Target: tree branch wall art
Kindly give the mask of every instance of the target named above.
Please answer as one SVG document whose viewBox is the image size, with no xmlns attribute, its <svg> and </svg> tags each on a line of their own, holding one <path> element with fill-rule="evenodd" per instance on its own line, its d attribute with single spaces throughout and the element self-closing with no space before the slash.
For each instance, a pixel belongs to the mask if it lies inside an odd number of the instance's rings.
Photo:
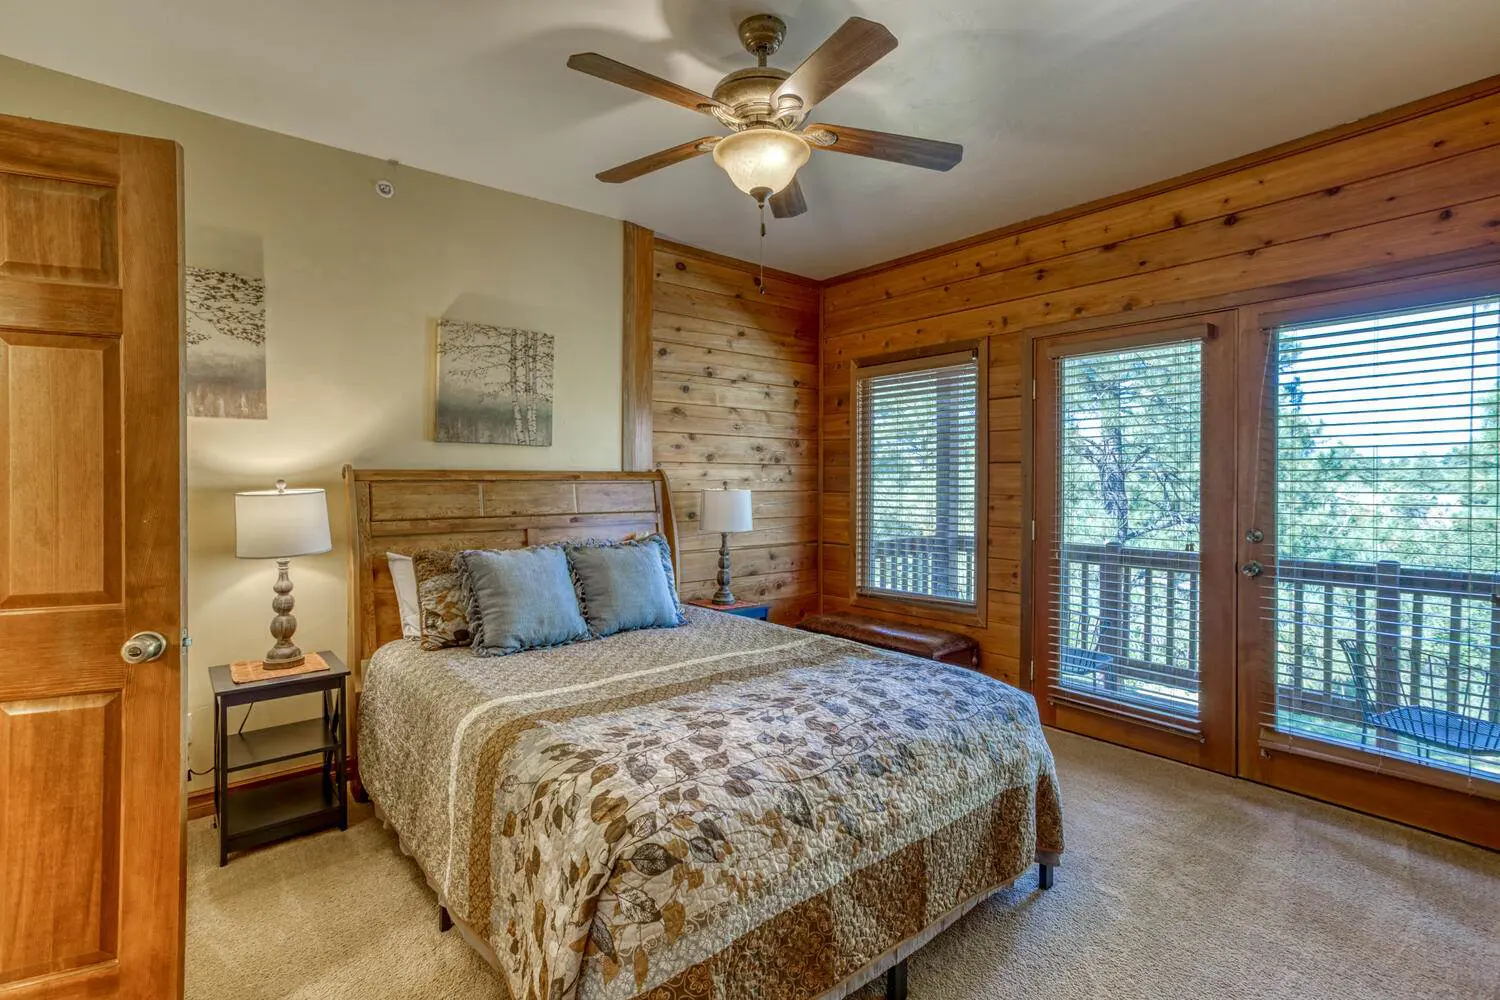
<svg viewBox="0 0 1500 1000">
<path fill-rule="evenodd" d="M 554 338 L 546 333 L 442 318 L 438 324 L 435 441 L 446 442 L 548 446 L 552 445 Z"/>
<path fill-rule="evenodd" d="M 185 274 L 187 411 L 189 416 L 246 419 L 266 419 L 265 280 L 225 271 L 188 267 Z"/>
</svg>

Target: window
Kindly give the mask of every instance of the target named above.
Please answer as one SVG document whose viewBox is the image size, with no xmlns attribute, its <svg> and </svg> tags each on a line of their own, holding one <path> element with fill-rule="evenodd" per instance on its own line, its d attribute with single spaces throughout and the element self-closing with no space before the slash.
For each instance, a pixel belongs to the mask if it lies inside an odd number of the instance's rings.
<svg viewBox="0 0 1500 1000">
<path fill-rule="evenodd" d="M 979 349 L 855 369 L 856 428 L 855 583 L 858 596 L 922 601 L 962 609 L 977 609 L 982 596 L 980 498 L 982 388 Z"/>
</svg>

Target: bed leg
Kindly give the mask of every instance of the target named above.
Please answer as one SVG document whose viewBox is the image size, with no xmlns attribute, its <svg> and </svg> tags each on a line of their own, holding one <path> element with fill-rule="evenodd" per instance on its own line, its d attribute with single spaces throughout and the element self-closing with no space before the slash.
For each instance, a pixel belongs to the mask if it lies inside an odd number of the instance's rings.
<svg viewBox="0 0 1500 1000">
<path fill-rule="evenodd" d="M 362 804 L 368 804 L 370 799 L 358 777 L 354 774 L 349 781 L 349 788 L 350 794 L 355 802 Z"/>
<path fill-rule="evenodd" d="M 1047 890 L 1053 888 L 1055 881 L 1055 866 L 1044 864 L 1038 864 L 1038 878 L 1037 885 L 1040 890 Z"/>
<path fill-rule="evenodd" d="M 451 929 L 453 925 L 451 917 L 448 911 L 445 907 L 439 906 L 439 927 L 440 933 L 446 932 Z"/>
<path fill-rule="evenodd" d="M 886 989 L 885 994 L 886 1000 L 908 1000 L 908 960 L 902 960 L 886 972 Z"/>
</svg>

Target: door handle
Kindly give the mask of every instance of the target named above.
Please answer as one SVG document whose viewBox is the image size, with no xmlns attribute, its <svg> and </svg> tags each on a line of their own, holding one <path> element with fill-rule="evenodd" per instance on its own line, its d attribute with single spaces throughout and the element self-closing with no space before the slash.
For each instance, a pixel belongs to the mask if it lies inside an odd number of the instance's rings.
<svg viewBox="0 0 1500 1000">
<path fill-rule="evenodd" d="M 1241 565 L 1240 570 L 1240 574 L 1250 579 L 1261 575 L 1263 571 L 1263 567 L 1261 563 L 1252 560 Z"/>
<path fill-rule="evenodd" d="M 152 631 L 143 631 L 135 634 L 122 645 L 120 652 L 123 661 L 132 665 L 156 660 L 166 651 L 167 641 L 160 633 Z"/>
</svg>

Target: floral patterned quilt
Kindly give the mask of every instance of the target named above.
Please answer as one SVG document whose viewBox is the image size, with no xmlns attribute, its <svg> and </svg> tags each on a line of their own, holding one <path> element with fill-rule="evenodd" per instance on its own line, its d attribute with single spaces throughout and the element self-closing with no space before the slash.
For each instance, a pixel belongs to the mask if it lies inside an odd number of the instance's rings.
<svg viewBox="0 0 1500 1000">
<path fill-rule="evenodd" d="M 359 709 L 361 780 L 452 913 L 486 943 L 512 1000 L 735 1000 L 820 997 L 967 901 L 1012 881 L 1040 857 L 1054 862 L 1062 849 L 1060 801 L 1053 763 L 1030 696 L 978 673 L 721 613 L 689 607 L 689 624 L 492 659 L 462 649 L 426 651 L 406 640 L 384 646 L 368 665 Z"/>
</svg>

